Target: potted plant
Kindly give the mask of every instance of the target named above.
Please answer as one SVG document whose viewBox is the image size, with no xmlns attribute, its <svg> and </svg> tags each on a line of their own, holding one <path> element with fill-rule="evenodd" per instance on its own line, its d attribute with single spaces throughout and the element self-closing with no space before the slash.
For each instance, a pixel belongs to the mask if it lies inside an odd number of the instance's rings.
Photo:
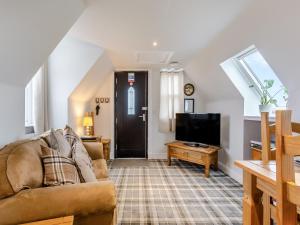
<svg viewBox="0 0 300 225">
<path fill-rule="evenodd" d="M 271 112 L 272 109 L 275 104 L 276 107 L 277 103 L 277 100 L 274 98 L 282 91 L 284 91 L 285 94 L 283 96 L 284 100 L 286 103 L 287 105 L 288 95 L 287 88 L 283 87 L 283 86 L 278 90 L 276 91 L 274 95 L 270 96 L 269 92 L 267 91 L 273 87 L 275 81 L 273 80 L 264 80 L 264 85 L 260 88 L 262 88 L 261 92 L 258 92 L 261 98 L 260 99 L 260 103 L 259 108 L 260 112 Z M 254 85 L 253 85 L 248 86 L 253 89 Z"/>
</svg>

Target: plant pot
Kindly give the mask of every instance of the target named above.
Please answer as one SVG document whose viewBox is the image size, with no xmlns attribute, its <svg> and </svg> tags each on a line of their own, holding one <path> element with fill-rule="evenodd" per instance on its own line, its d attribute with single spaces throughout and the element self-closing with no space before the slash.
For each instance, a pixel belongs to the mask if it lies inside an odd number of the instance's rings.
<svg viewBox="0 0 300 225">
<path fill-rule="evenodd" d="M 269 104 L 265 105 L 259 105 L 259 108 L 260 112 L 271 112 L 273 108 L 273 105 L 272 104 Z"/>
</svg>

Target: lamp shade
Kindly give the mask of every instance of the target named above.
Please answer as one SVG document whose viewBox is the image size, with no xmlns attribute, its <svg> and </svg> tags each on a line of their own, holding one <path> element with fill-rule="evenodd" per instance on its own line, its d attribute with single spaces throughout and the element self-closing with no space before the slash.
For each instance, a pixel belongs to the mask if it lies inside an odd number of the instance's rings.
<svg viewBox="0 0 300 225">
<path fill-rule="evenodd" d="M 85 127 L 89 127 L 93 126 L 93 120 L 91 116 L 85 116 L 83 120 L 83 126 Z"/>
</svg>

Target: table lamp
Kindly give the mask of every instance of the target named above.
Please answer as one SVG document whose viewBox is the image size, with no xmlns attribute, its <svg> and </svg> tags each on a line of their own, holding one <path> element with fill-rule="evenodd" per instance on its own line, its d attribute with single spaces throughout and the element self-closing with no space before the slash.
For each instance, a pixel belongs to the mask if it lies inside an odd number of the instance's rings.
<svg viewBox="0 0 300 225">
<path fill-rule="evenodd" d="M 88 136 L 92 136 L 94 135 L 93 132 L 93 120 L 92 116 L 84 116 L 83 120 L 84 134 L 84 135 Z"/>
</svg>

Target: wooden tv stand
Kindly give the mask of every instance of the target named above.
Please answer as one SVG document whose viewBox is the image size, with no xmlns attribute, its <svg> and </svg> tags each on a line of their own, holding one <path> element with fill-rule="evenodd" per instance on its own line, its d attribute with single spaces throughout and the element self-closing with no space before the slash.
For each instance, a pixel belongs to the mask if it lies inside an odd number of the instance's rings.
<svg viewBox="0 0 300 225">
<path fill-rule="evenodd" d="M 215 170 L 219 169 L 218 168 L 218 150 L 220 150 L 220 147 L 212 146 L 206 147 L 208 148 L 198 147 L 191 147 L 184 144 L 183 142 L 176 141 L 171 143 L 166 144 L 168 147 L 168 163 L 169 167 L 171 164 L 171 158 L 175 158 L 186 161 L 198 164 L 205 166 L 205 176 L 209 178 L 210 170 L 210 166 L 213 165 Z"/>
</svg>

